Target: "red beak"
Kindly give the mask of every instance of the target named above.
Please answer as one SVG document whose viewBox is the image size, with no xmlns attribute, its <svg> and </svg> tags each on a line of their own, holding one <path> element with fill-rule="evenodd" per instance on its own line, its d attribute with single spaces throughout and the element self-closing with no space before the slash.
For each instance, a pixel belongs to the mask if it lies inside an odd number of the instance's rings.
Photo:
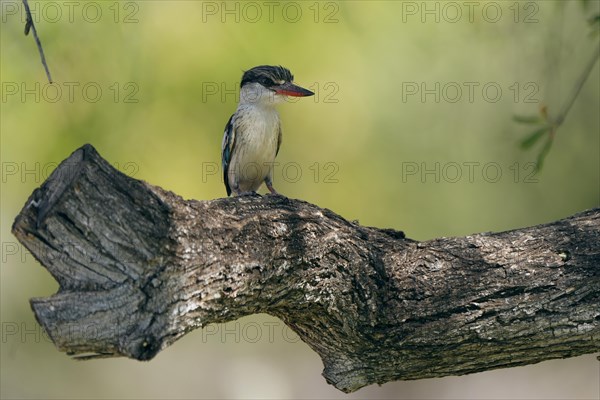
<svg viewBox="0 0 600 400">
<path fill-rule="evenodd" d="M 284 83 L 284 84 L 272 87 L 273 91 L 274 89 L 277 94 L 280 94 L 295 97 L 302 97 L 311 96 L 315 94 L 313 92 L 288 82 Z"/>
</svg>

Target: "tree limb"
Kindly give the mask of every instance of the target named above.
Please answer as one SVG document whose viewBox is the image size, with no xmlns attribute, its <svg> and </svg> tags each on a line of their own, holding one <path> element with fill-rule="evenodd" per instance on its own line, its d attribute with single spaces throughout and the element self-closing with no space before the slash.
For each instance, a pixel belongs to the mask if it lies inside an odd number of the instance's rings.
<svg viewBox="0 0 600 400">
<path fill-rule="evenodd" d="M 146 361 L 191 330 L 256 313 L 267 313 L 281 319 L 323 358 L 325 379 L 342 391 L 350 392 L 372 383 L 465 374 L 600 351 L 600 208 L 548 224 L 501 233 L 486 233 L 421 242 L 405 239 L 403 232 L 361 226 L 312 204 L 279 196 L 225 198 L 209 201 L 185 200 L 171 192 L 125 176 L 102 159 L 91 145 L 84 145 L 63 162 L 40 188 L 35 190 L 13 225 L 13 232 L 60 284 L 60 290 L 54 296 L 30 300 L 35 316 L 59 349 L 77 357 L 123 356 Z"/>
</svg>

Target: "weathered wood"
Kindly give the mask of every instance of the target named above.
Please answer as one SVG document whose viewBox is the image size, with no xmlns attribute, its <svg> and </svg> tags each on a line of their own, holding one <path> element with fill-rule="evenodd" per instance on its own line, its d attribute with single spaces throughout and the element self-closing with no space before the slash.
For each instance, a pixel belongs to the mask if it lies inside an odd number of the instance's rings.
<svg viewBox="0 0 600 400">
<path fill-rule="evenodd" d="M 465 374 L 600 351 L 600 209 L 591 210 L 550 224 L 499 233 L 489 233 L 419 242 L 404 238 L 403 232 L 361 226 L 309 203 L 278 196 L 228 198 L 209 201 L 185 200 L 170 192 L 123 175 L 103 160 L 89 144 L 75 151 L 30 198 L 14 223 L 13 232 L 58 281 L 61 289 L 52 297 L 31 299 L 34 314 L 59 349 L 77 357 L 125 356 L 146 361 L 189 331 L 208 324 L 228 321 L 253 313 L 267 313 L 283 320 L 323 358 L 325 379 L 346 393 L 372 383 Z"/>
</svg>

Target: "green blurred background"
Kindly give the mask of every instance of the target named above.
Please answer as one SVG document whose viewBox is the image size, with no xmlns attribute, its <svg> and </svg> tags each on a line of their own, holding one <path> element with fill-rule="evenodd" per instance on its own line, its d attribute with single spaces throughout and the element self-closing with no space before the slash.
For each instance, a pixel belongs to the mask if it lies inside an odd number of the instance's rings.
<svg viewBox="0 0 600 400">
<path fill-rule="evenodd" d="M 597 398 L 599 367 L 594 355 L 466 376 L 373 386 L 348 396 L 335 390 L 320 376 L 322 365 L 318 357 L 277 319 L 259 315 L 193 332 L 148 363 L 122 359 L 76 362 L 56 350 L 36 325 L 27 299 L 51 295 L 58 285 L 10 235 L 10 226 L 31 192 L 40 185 L 57 164 L 84 143 L 90 143 L 121 171 L 190 198 L 206 200 L 226 195 L 219 171 L 222 130 L 237 103 L 237 90 L 243 70 L 262 64 L 280 64 L 292 69 L 297 82 L 318 94 L 281 107 L 284 135 L 274 187 L 289 197 L 304 199 L 366 225 L 404 230 L 409 237 L 420 240 L 485 231 L 499 231 L 552 221 L 600 205 L 600 79 L 596 65 L 559 132 L 541 173 L 532 169 L 540 147 L 524 152 L 517 145 L 533 128 L 512 121 L 513 115 L 532 115 L 545 105 L 551 116 L 560 108 L 599 42 L 586 20 L 599 12 L 598 1 L 450 2 L 353 1 L 335 2 L 229 2 L 167 1 L 31 2 L 32 8 L 55 84 L 48 86 L 33 39 L 23 36 L 25 17 L 20 1 L 1 0 L 1 148 L 2 170 L 1 215 L 2 252 L 1 283 L 1 398 L 591 398 Z"/>
</svg>

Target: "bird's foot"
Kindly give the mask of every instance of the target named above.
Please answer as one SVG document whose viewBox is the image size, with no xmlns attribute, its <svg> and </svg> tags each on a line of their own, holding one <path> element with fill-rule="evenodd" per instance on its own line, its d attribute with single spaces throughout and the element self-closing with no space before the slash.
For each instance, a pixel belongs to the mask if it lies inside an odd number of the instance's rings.
<svg viewBox="0 0 600 400">
<path fill-rule="evenodd" d="M 246 192 L 241 192 L 235 195 L 238 197 L 241 197 L 256 196 L 260 197 L 260 194 L 259 194 L 254 191 L 244 191 Z"/>
<path fill-rule="evenodd" d="M 266 194 L 268 195 L 280 195 L 274 188 L 270 180 L 267 180 L 266 183 L 267 188 L 269 191 L 270 192 Z"/>
</svg>

